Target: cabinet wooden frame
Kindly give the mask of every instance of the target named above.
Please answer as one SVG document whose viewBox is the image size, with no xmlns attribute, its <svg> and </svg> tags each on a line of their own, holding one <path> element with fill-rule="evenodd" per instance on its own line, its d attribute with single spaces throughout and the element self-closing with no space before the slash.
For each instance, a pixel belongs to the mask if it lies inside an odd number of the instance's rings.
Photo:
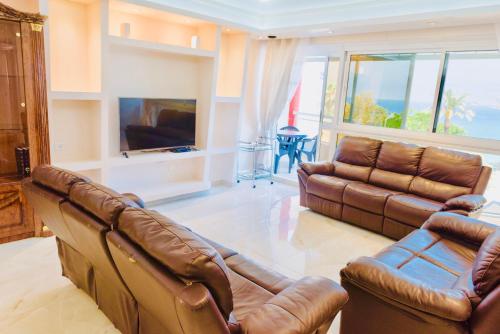
<svg viewBox="0 0 500 334">
<path fill-rule="evenodd" d="M 0 20 L 6 20 L 19 22 L 21 31 L 22 62 L 25 94 L 25 105 L 27 116 L 27 129 L 30 151 L 30 164 L 32 169 L 38 165 L 50 163 L 50 151 L 48 122 L 46 74 L 44 54 L 44 41 L 43 28 L 45 17 L 39 14 L 21 12 L 0 2 Z M 34 215 L 33 211 L 27 203 L 21 188 L 22 179 L 13 177 L 1 177 L 0 182 L 0 243 L 36 236 L 51 235 L 44 229 L 42 221 Z"/>
</svg>

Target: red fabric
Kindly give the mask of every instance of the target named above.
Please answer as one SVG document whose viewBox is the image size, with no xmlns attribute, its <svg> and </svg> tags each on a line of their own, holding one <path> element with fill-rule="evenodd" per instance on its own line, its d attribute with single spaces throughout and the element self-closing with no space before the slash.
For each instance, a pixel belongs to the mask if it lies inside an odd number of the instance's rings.
<svg viewBox="0 0 500 334">
<path fill-rule="evenodd" d="M 301 86 L 301 82 L 300 82 L 297 87 L 293 97 L 290 102 L 289 107 L 288 122 L 288 126 L 296 126 L 296 114 L 298 113 L 300 104 Z"/>
</svg>

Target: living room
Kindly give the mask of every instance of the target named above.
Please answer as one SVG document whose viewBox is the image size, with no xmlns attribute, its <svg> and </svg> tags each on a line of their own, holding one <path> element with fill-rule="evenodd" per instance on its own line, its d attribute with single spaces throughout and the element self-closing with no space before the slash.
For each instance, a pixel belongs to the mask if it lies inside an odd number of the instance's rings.
<svg viewBox="0 0 500 334">
<path fill-rule="evenodd" d="M 500 2 L 493 0 L 393 1 L 255 0 L 0 0 L 0 106 L 0 260 L 4 266 L 0 278 L 0 333 L 342 333 L 497 333 L 496 323 L 500 309 L 500 97 Z"/>
</svg>

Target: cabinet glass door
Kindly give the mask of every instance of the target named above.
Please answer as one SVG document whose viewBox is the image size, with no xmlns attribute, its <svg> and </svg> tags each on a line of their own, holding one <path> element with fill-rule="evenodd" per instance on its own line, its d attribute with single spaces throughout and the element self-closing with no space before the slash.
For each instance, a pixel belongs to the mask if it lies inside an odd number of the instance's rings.
<svg viewBox="0 0 500 334">
<path fill-rule="evenodd" d="M 0 177 L 13 176 L 17 175 L 16 155 L 15 153 L 16 147 L 28 146 L 27 133 L 27 125 L 24 80 L 23 75 L 21 26 L 19 22 L 4 20 L 0 20 Z"/>
</svg>

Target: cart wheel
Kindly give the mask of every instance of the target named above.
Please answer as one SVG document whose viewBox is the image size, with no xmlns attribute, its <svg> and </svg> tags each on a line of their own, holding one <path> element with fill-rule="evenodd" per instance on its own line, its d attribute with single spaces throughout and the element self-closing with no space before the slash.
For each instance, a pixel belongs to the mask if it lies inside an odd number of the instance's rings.
<svg viewBox="0 0 500 334">
<path fill-rule="evenodd" d="M 252 188 L 255 189 L 256 187 L 256 185 L 253 185 Z"/>
<path fill-rule="evenodd" d="M 275 183 L 272 181 L 269 183 L 272 185 Z"/>
<path fill-rule="evenodd" d="M 240 183 L 240 180 L 237 180 L 237 183 Z"/>
</svg>

